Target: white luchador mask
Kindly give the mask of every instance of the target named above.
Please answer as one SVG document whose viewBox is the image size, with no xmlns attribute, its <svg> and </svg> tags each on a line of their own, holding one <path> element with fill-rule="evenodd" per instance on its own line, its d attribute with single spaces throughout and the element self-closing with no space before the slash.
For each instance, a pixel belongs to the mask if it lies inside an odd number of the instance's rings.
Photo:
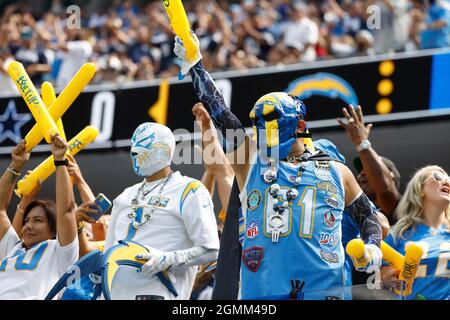
<svg viewBox="0 0 450 320">
<path fill-rule="evenodd" d="M 175 149 L 175 138 L 171 130 L 166 126 L 159 124 L 150 122 L 146 122 L 137 127 L 133 135 L 131 141 L 131 148 L 130 155 L 132 160 L 134 172 L 141 177 L 148 177 L 156 173 L 171 164 L 172 159 Z"/>
</svg>

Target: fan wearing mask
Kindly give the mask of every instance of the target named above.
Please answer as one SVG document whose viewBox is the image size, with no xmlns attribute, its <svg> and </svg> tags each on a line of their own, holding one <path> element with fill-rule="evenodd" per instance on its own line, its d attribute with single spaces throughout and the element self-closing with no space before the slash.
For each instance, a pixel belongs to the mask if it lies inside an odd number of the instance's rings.
<svg viewBox="0 0 450 320">
<path fill-rule="evenodd" d="M 131 299 L 150 300 L 189 299 L 197 271 L 197 266 L 216 260 L 219 247 L 216 223 L 212 201 L 208 191 L 199 181 L 172 171 L 171 164 L 175 149 L 175 139 L 171 130 L 165 126 L 155 123 L 143 123 L 135 130 L 131 142 L 131 158 L 134 171 L 138 176 L 143 177 L 142 181 L 126 189 L 114 200 L 110 226 L 106 239 L 105 251 L 117 244 L 119 240 L 133 241 L 145 247 L 148 251 L 144 251 L 136 257 L 147 262 L 138 270 L 130 266 L 121 266 L 114 278 L 110 292 L 111 299 Z M 157 275 L 162 272 L 167 275 L 176 290 L 177 294 L 167 288 Z"/>
</svg>

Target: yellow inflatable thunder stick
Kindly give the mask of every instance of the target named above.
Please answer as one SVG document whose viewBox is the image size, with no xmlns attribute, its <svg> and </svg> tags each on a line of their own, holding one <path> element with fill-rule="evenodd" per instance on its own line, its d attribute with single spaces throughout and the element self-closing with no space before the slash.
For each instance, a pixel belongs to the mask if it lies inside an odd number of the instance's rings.
<svg viewBox="0 0 450 320">
<path fill-rule="evenodd" d="M 360 267 L 365 268 L 370 261 L 370 257 L 366 253 L 363 241 L 360 238 L 351 240 L 347 245 L 346 250 L 348 255 L 355 259 L 355 267 Z M 404 260 L 404 256 L 398 252 L 382 240 L 380 248 L 383 255 L 383 259 L 395 268 L 395 269 L 400 270 L 402 269 Z"/>
<path fill-rule="evenodd" d="M 41 90 L 42 92 L 42 99 L 47 108 L 48 110 L 52 104 L 56 101 L 56 94 L 53 85 L 49 82 L 47 81 L 42 84 Z M 62 119 L 61 118 L 56 121 L 55 122 L 59 132 L 60 136 L 66 141 L 67 141 L 62 121 Z"/>
<path fill-rule="evenodd" d="M 383 254 L 383 259 L 399 271 L 399 280 L 404 280 L 406 283 L 405 291 L 401 292 L 396 290 L 396 293 L 405 296 L 410 295 L 413 283 L 423 251 L 423 250 L 418 244 L 412 244 L 406 248 L 406 254 L 404 256 L 398 252 L 382 240 L 380 248 Z M 365 267 L 370 261 L 364 247 L 364 242 L 360 239 L 352 239 L 347 245 L 346 250 L 347 254 L 353 258 L 355 267 Z"/>
<path fill-rule="evenodd" d="M 405 257 L 400 253 L 394 249 L 389 245 L 386 242 L 382 241 L 380 247 L 381 250 L 383 255 L 383 259 L 387 262 L 397 270 L 401 270 L 403 267 L 403 265 Z"/>
<path fill-rule="evenodd" d="M 189 61 L 193 61 L 196 59 L 197 51 L 197 47 L 195 41 L 192 36 L 190 29 L 190 25 L 183 5 L 181 0 L 162 0 L 167 13 L 172 28 L 176 34 L 183 42 L 184 46 L 186 49 L 186 57 Z"/>
<path fill-rule="evenodd" d="M 23 195 L 29 195 L 36 186 L 39 179 L 42 182 L 46 180 L 56 169 L 53 162 L 53 156 L 50 156 L 37 167 L 28 175 L 23 179 L 18 182 L 15 192 L 20 198 Z M 88 126 L 81 131 L 81 132 L 68 142 L 69 147 L 67 153 L 74 156 L 83 149 L 89 144 L 94 141 L 97 136 L 99 132 L 98 129 L 92 126 Z"/>
<path fill-rule="evenodd" d="M 349 242 L 346 247 L 346 251 L 349 256 L 353 258 L 353 261 L 355 268 L 362 268 L 366 267 L 369 263 L 370 261 L 370 257 L 368 256 L 364 246 L 364 242 L 360 239 L 354 239 L 350 241 Z"/>
<path fill-rule="evenodd" d="M 62 116 L 69 108 L 85 87 L 93 77 L 96 71 L 95 65 L 91 63 L 85 63 L 59 95 L 56 100 L 49 108 L 49 113 L 54 120 L 59 120 Z M 25 137 L 26 143 L 26 151 L 28 152 L 32 150 L 35 146 L 39 144 L 42 139 L 42 135 L 37 127 L 35 125 Z"/>
<path fill-rule="evenodd" d="M 413 243 L 406 247 L 405 254 L 404 263 L 401 270 L 399 274 L 399 280 L 405 281 L 405 285 L 403 291 L 395 290 L 396 293 L 403 296 L 407 296 L 411 294 L 414 280 L 423 254 L 423 248 L 417 244 Z"/>
<path fill-rule="evenodd" d="M 26 103 L 37 123 L 37 130 L 44 136 L 47 143 L 51 143 L 51 135 L 59 132 L 54 121 L 41 98 L 23 66 L 20 62 L 14 61 L 8 65 L 8 72 Z"/>
</svg>

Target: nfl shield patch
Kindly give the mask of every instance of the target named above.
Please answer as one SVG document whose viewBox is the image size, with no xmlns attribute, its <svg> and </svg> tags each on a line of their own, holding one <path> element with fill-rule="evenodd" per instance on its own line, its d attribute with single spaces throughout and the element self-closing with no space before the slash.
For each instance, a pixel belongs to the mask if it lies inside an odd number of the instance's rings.
<svg viewBox="0 0 450 320">
<path fill-rule="evenodd" d="M 250 238 L 254 238 L 259 235 L 258 221 L 252 221 L 248 224 L 247 225 L 247 237 Z"/>
<path fill-rule="evenodd" d="M 248 270 L 252 271 L 253 272 L 257 272 L 260 266 L 263 259 L 264 253 L 264 248 L 262 247 L 257 247 L 255 246 L 248 249 L 244 250 L 242 254 L 243 256 L 243 261 Z"/>
</svg>

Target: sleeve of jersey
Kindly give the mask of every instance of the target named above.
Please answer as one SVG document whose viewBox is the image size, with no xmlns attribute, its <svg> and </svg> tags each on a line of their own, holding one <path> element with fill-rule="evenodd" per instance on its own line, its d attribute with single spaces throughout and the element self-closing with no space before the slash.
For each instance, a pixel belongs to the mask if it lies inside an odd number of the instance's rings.
<svg viewBox="0 0 450 320">
<path fill-rule="evenodd" d="M 75 263 L 78 259 L 79 255 L 79 246 L 78 237 L 74 237 L 76 238 L 69 244 L 63 247 L 60 246 L 59 241 L 56 241 L 56 246 L 55 255 L 56 253 L 58 272 L 61 274 L 65 273 L 69 267 Z"/>
<path fill-rule="evenodd" d="M 4 259 L 7 255 L 8 253 L 20 240 L 17 234 L 12 226 L 10 226 L 10 227 L 7 231 L 3 237 L 0 242 L 0 260 Z"/>
<path fill-rule="evenodd" d="M 361 237 L 365 244 L 374 244 L 379 247 L 381 243 L 382 235 L 382 231 L 376 214 L 376 210 L 373 208 L 369 199 L 362 191 L 361 193 L 350 205 L 345 208 L 345 211 L 353 218 L 360 230 Z"/>
<path fill-rule="evenodd" d="M 206 249 L 210 249 L 219 250 L 219 243 L 216 218 L 215 217 L 213 203 L 210 195 L 206 188 L 203 186 L 192 187 L 192 181 L 185 190 L 183 195 L 185 199 L 182 198 L 181 208 L 180 212 L 188 235 L 194 246 L 202 247 Z M 194 184 L 199 182 L 194 181 Z"/>
<path fill-rule="evenodd" d="M 202 63 L 198 62 L 190 71 L 194 88 L 198 97 L 207 109 L 211 117 L 216 128 L 221 132 L 223 148 L 225 152 L 231 152 L 236 150 L 245 140 L 245 129 L 240 121 L 230 110 L 226 105 L 223 97 L 220 91 L 216 86 L 210 75 L 205 69 Z M 227 130 L 230 130 L 232 134 L 227 134 Z"/>
</svg>

